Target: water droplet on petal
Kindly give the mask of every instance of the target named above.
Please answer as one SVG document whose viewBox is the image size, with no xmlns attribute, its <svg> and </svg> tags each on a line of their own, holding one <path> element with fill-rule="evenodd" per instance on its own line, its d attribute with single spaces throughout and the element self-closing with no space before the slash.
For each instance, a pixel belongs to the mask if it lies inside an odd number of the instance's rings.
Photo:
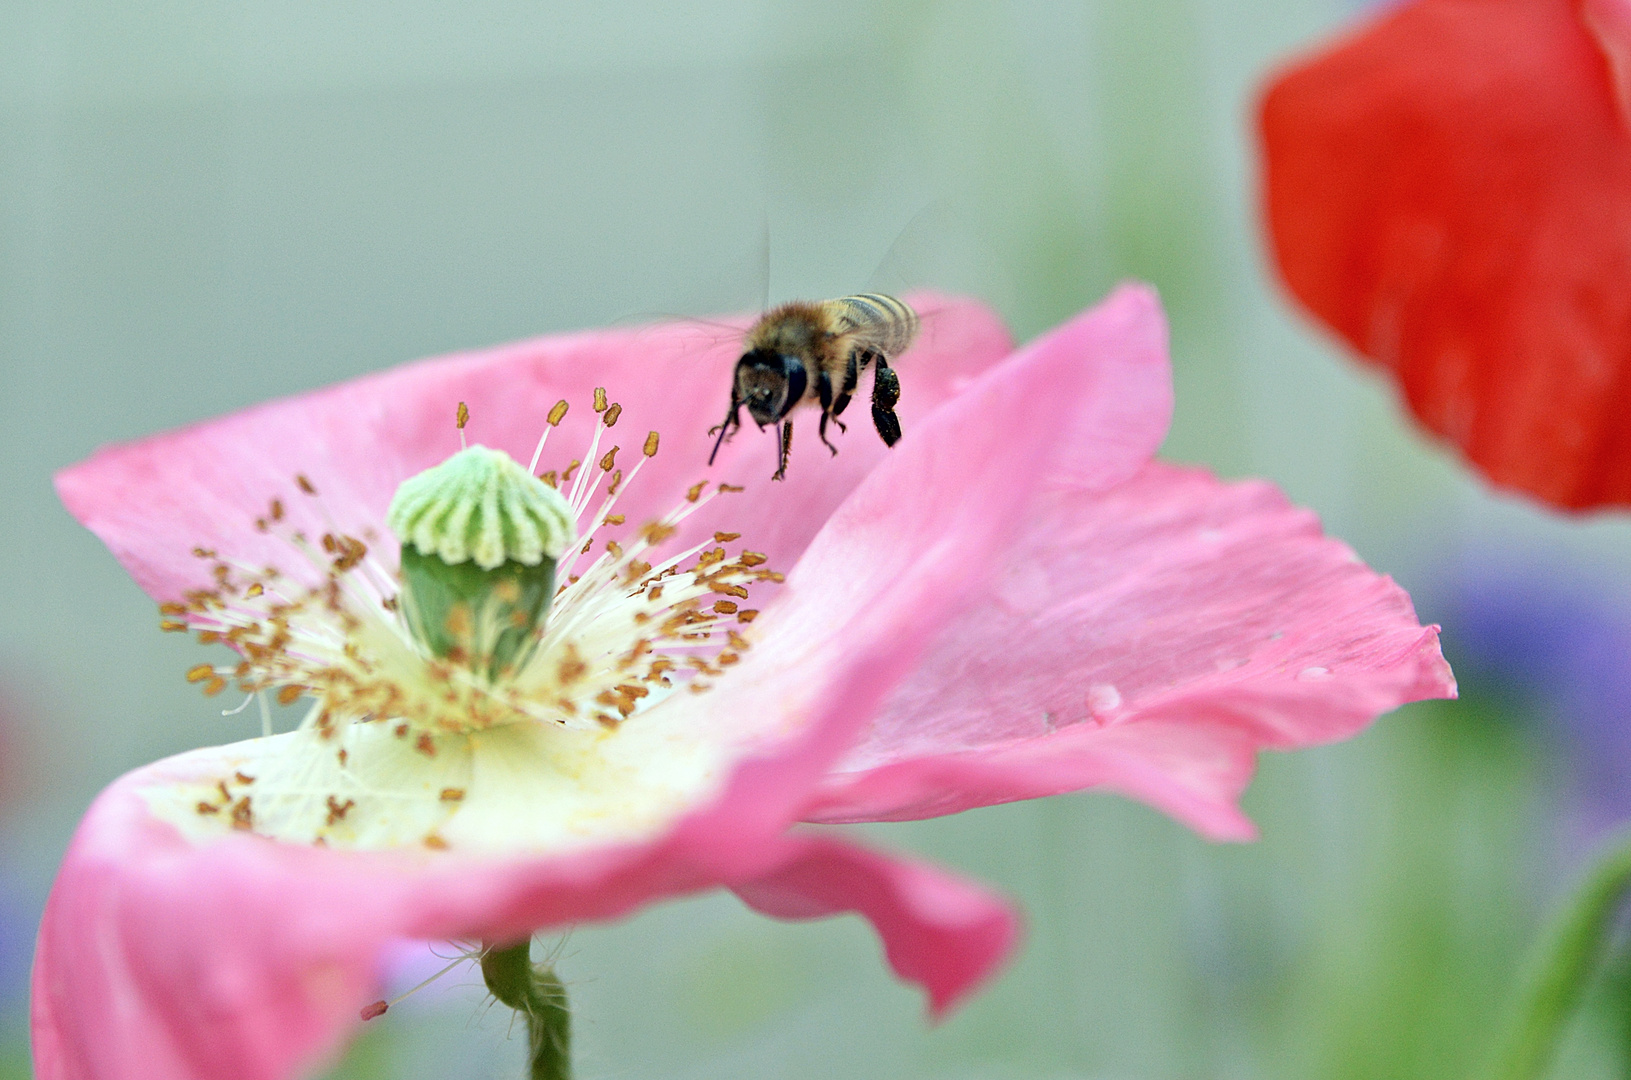
<svg viewBox="0 0 1631 1080">
<path fill-rule="evenodd" d="M 1122 698 L 1118 690 L 1113 684 L 1097 683 L 1090 686 L 1087 693 L 1087 706 L 1091 714 L 1097 719 L 1103 719 L 1122 705 Z"/>
</svg>

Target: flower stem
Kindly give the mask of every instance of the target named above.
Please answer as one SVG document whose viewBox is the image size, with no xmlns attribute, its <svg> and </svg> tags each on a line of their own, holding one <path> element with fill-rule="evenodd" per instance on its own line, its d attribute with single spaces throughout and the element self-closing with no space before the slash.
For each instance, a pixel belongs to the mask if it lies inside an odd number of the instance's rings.
<svg viewBox="0 0 1631 1080">
<path fill-rule="evenodd" d="M 487 943 L 481 958 L 481 968 L 487 987 L 499 1001 L 519 1012 L 526 1018 L 529 1036 L 529 1079 L 534 1080 L 570 1080 L 570 1017 L 564 985 L 548 965 L 533 965 L 530 958 L 530 939 L 504 946 Z"/>
<path fill-rule="evenodd" d="M 1631 831 L 1612 837 L 1543 935 L 1530 958 L 1491 1079 L 1496 1080 L 1534 1080 L 1546 1074 L 1569 1021 L 1580 1002 L 1608 947 L 1614 918 L 1622 900 L 1631 889 Z"/>
</svg>

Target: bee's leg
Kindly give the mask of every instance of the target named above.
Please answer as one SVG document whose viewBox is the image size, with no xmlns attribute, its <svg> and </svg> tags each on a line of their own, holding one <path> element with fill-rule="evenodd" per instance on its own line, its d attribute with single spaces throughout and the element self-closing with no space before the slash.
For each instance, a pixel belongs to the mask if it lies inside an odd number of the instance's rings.
<svg viewBox="0 0 1631 1080">
<path fill-rule="evenodd" d="M 875 368 L 872 401 L 872 413 L 876 429 L 886 445 L 893 446 L 901 436 L 900 422 L 894 411 L 900 392 L 898 377 L 882 355 L 875 356 Z"/>
<path fill-rule="evenodd" d="M 835 457 L 838 451 L 827 438 L 826 433 L 827 424 L 831 418 L 833 402 L 833 389 L 830 376 L 824 370 L 817 378 L 817 392 L 822 411 L 822 415 L 818 430 L 819 438 Z"/>
<path fill-rule="evenodd" d="M 864 365 L 865 359 L 858 355 L 859 350 L 852 350 L 847 359 L 845 376 L 843 384 L 838 393 L 833 411 L 834 415 L 840 414 L 847 405 L 851 395 L 857 390 L 860 370 Z"/>
<path fill-rule="evenodd" d="M 838 452 L 837 448 L 827 439 L 826 432 L 826 428 L 831 417 L 829 413 L 823 411 L 818 430 L 819 436 L 824 445 L 828 448 L 832 455 L 836 456 Z"/>
<path fill-rule="evenodd" d="M 832 381 L 828 373 L 824 371 L 817 378 L 817 395 L 822 409 L 824 413 L 832 411 L 834 396 Z"/>
<path fill-rule="evenodd" d="M 846 409 L 857 386 L 860 368 L 865 364 L 858 361 L 856 352 L 852 351 L 847 360 L 843 384 L 834 397 L 831 408 L 827 410 L 829 418 L 842 432 L 847 431 L 847 426 L 837 418 Z"/>
<path fill-rule="evenodd" d="M 850 400 L 850 395 L 844 394 L 835 398 L 832 409 L 826 415 L 838 428 L 842 432 L 847 431 L 847 425 L 836 418 L 846 408 Z"/>
<path fill-rule="evenodd" d="M 709 430 L 709 435 L 718 432 L 719 436 L 709 457 L 709 465 L 712 465 L 719 449 L 723 442 L 727 441 L 740 425 L 739 415 L 740 403 L 734 397 L 726 417 L 720 424 Z"/>
<path fill-rule="evenodd" d="M 784 419 L 780 425 L 780 445 L 777 471 L 772 476 L 773 481 L 784 480 L 792 441 L 793 426 L 791 419 Z"/>
</svg>

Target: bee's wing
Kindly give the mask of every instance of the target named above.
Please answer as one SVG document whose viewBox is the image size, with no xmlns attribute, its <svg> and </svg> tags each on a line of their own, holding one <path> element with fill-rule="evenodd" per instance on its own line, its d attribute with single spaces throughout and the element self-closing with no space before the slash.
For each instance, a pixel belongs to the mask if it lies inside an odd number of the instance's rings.
<svg viewBox="0 0 1631 1080">
<path fill-rule="evenodd" d="M 693 342 L 695 350 L 700 353 L 709 353 L 719 350 L 735 351 L 739 349 L 746 332 L 757 316 L 751 315 L 727 315 L 711 318 L 661 312 L 638 313 L 620 321 L 631 326 L 638 333 L 660 328 L 666 332 L 681 330 L 686 342 Z"/>
</svg>

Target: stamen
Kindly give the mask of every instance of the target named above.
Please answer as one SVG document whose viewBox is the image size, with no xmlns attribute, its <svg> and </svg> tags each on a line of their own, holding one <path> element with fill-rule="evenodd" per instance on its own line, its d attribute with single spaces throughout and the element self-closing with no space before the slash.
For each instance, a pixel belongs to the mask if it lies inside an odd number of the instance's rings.
<svg viewBox="0 0 1631 1080">
<path fill-rule="evenodd" d="M 553 428 L 557 427 L 567 413 L 569 408 L 568 402 L 563 398 L 553 406 L 546 417 L 547 425 L 541 434 L 527 470 L 531 475 L 536 473 L 538 463 L 544 448 L 548 435 Z M 553 480 L 547 480 L 551 487 L 557 486 Z M 547 475 L 554 477 L 553 472 Z"/>
<path fill-rule="evenodd" d="M 600 439 L 622 413 L 602 392 L 588 451 L 561 471 L 533 478 L 547 435 L 567 413 L 565 401 L 553 407 L 533 461 L 517 480 L 560 500 L 544 483 L 572 484 L 561 508 L 567 530 L 575 525 L 582 539 L 560 556 L 549 592 L 550 617 L 527 629 L 521 647 L 502 663 L 483 665 L 501 634 L 516 629 L 510 616 L 495 619 L 480 606 L 447 607 L 431 618 L 446 647 L 428 650 L 416 629 L 428 614 L 374 551 L 386 550 L 372 531 L 362 530 L 367 541 L 333 523 L 313 540 L 300 530 L 283 536 L 311 568 L 304 577 L 232 561 L 200 547 L 195 554 L 211 561 L 211 585 L 161 607 L 165 628 L 196 632 L 201 642 L 230 644 L 239 654 L 232 666 L 196 665 L 186 675 L 207 694 L 221 693 L 231 681 L 249 697 L 260 704 L 263 734 L 272 733 L 268 691 L 285 707 L 308 695 L 312 706 L 299 726 L 328 739 L 352 724 L 378 721 L 426 758 L 437 756 L 437 737 L 524 721 L 580 728 L 619 727 L 683 682 L 699 693 L 738 659 L 749 643 L 733 627 L 751 623 L 759 612 L 743 607 L 752 584 L 781 578 L 764 569 L 762 553 L 727 550 L 742 534 L 717 530 L 684 551 L 657 557 L 653 550 L 676 535 L 683 523 L 731 486 L 699 482 L 666 515 L 608 539 L 597 532 L 629 524 L 613 507 L 657 450 L 661 436 L 650 431 L 626 476 L 616 465 L 619 446 L 600 452 Z M 197 812 L 253 829 L 255 817 L 248 795 L 223 790 Z M 448 520 L 435 508 L 438 487 L 424 488 L 423 515 L 392 522 L 400 537 L 442 546 L 445 528 L 420 538 L 416 523 Z M 492 579 L 480 594 L 513 606 L 521 586 Z M 454 533 L 463 552 L 485 551 L 486 531 L 464 532 L 463 519 Z M 286 518 L 281 503 L 273 499 L 263 520 L 269 532 Z M 342 822 L 351 808 L 340 798 L 319 812 Z M 447 787 L 439 801 L 458 803 L 464 790 Z M 294 485 L 315 498 L 316 487 L 302 474 Z M 441 844 L 434 831 L 421 839 L 431 849 Z M 459 454 L 496 455 L 479 446 Z M 343 769 L 347 750 L 336 746 Z"/>
<path fill-rule="evenodd" d="M 436 972 L 396 997 L 389 1000 L 381 999 L 364 1006 L 360 1011 L 361 1020 L 368 1021 L 383 1015 L 390 1009 L 444 976 L 461 964 L 478 961 L 486 951 L 484 948 L 465 948 L 447 964 Z"/>
</svg>

